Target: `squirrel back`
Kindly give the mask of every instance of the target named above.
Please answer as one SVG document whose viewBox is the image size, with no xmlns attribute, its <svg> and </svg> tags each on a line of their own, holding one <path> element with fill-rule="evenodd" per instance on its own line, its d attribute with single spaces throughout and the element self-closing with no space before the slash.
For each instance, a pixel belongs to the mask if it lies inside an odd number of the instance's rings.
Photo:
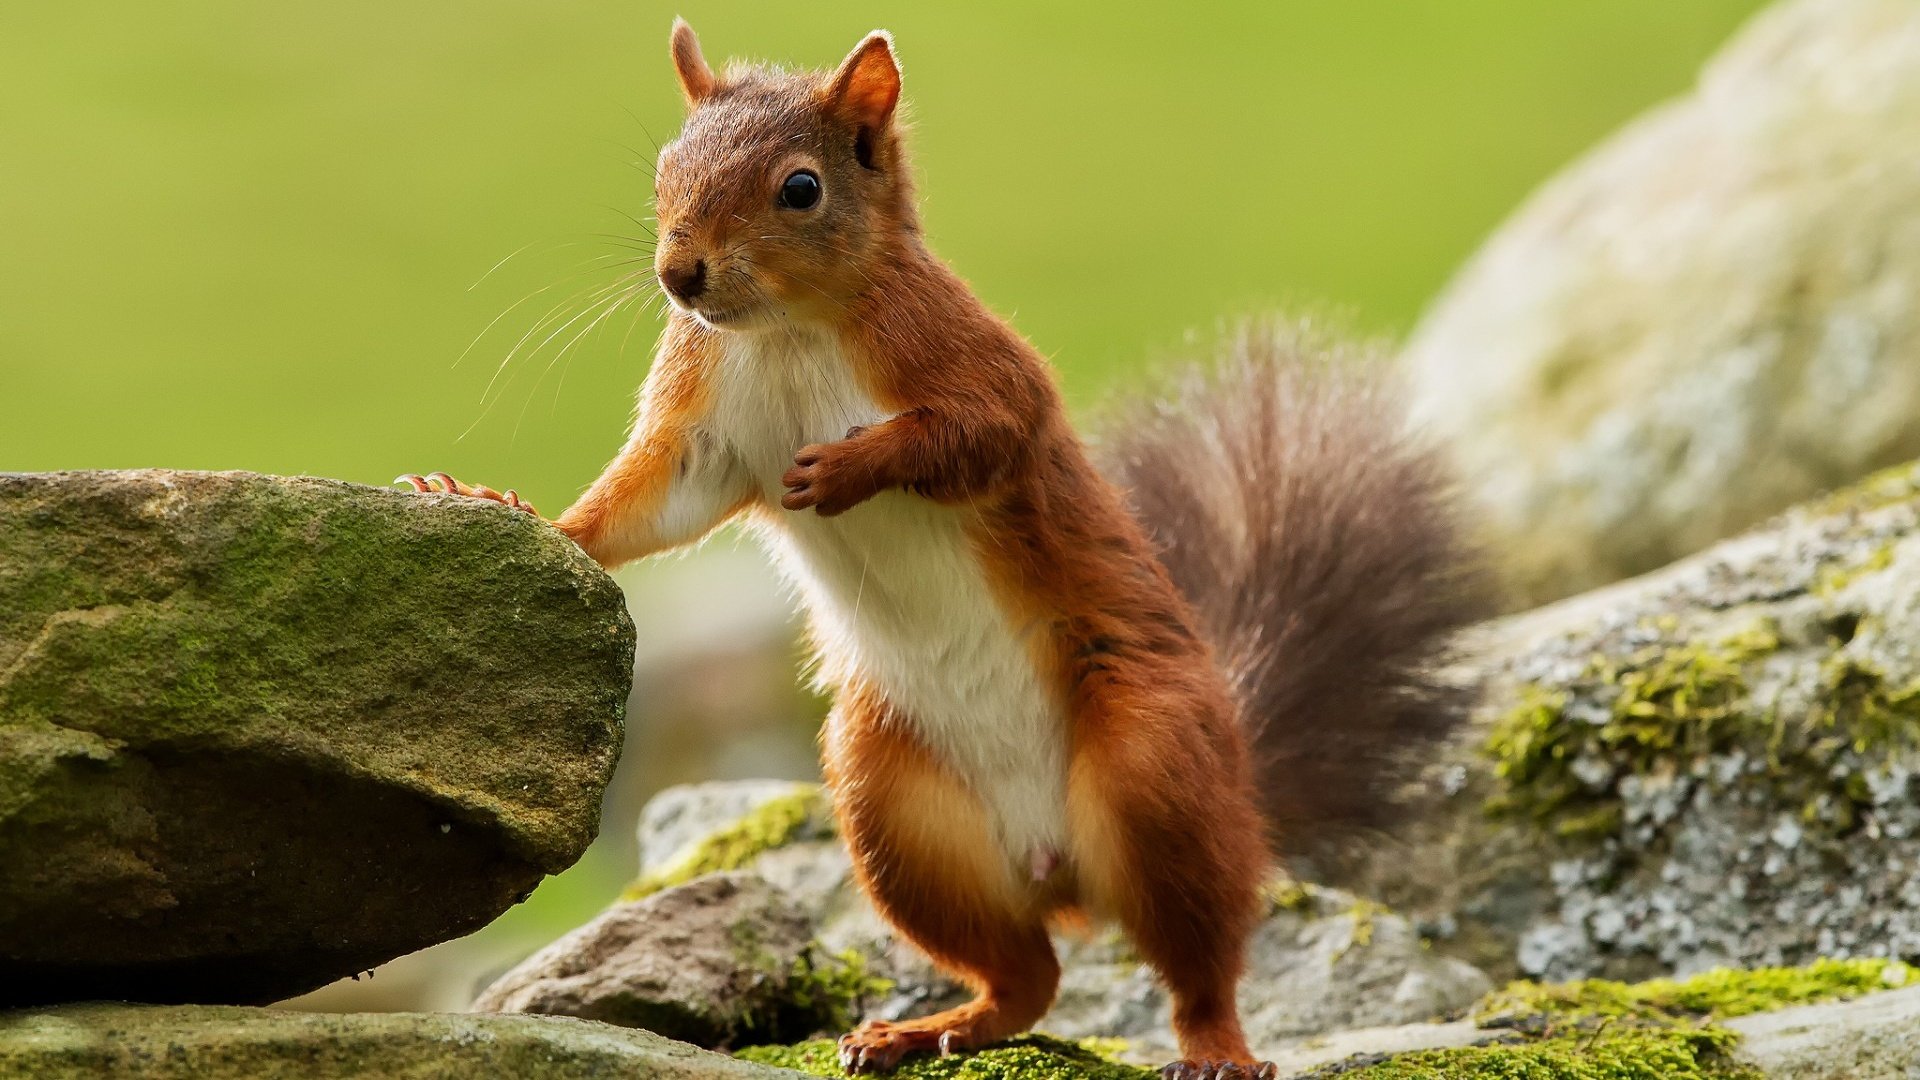
<svg viewBox="0 0 1920 1080">
<path fill-rule="evenodd" d="M 1111 426 L 1103 445 L 1104 471 L 1125 489 L 1175 583 L 1192 605 L 1228 679 L 1255 755 L 1260 792 L 1278 851 L 1290 857 L 1325 850 L 1364 832 L 1389 827 L 1408 807 L 1404 791 L 1424 753 L 1447 737 L 1465 715 L 1463 694 L 1434 675 L 1451 633 L 1490 610 L 1439 455 L 1410 432 L 1381 360 L 1304 322 L 1269 320 L 1245 324 L 1227 340 L 1215 365 L 1188 370 L 1152 401 L 1137 403 Z"/>
</svg>

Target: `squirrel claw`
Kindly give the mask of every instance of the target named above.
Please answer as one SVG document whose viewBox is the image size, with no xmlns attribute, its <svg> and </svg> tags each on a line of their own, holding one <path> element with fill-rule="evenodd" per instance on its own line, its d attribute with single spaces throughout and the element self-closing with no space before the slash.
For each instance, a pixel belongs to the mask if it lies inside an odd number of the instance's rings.
<svg viewBox="0 0 1920 1080">
<path fill-rule="evenodd" d="M 480 485 L 465 485 L 442 470 L 427 474 L 401 474 L 392 482 L 397 485 L 404 485 L 417 493 L 440 493 L 457 495 L 500 503 L 506 507 L 538 516 L 532 503 L 523 499 L 512 489 L 502 492 Z"/>
<path fill-rule="evenodd" d="M 1272 1062 L 1245 1063 L 1222 1060 L 1202 1060 L 1186 1059 L 1171 1063 L 1159 1070 L 1162 1080 L 1277 1080 L 1277 1066 Z"/>
</svg>

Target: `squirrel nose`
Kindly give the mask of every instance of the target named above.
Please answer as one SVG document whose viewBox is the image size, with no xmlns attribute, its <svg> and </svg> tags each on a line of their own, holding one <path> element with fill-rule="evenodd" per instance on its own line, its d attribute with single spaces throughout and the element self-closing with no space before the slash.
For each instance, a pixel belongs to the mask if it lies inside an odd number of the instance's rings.
<svg viewBox="0 0 1920 1080">
<path fill-rule="evenodd" d="M 664 287 L 676 297 L 683 301 L 688 301 L 702 294 L 706 281 L 706 267 L 703 259 L 696 259 L 689 265 L 670 265 L 661 269 L 659 275 Z"/>
</svg>

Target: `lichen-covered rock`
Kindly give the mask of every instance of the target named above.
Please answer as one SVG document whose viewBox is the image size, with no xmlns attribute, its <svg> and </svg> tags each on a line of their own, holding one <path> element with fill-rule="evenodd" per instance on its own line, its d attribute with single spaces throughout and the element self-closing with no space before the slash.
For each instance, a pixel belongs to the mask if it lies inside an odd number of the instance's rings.
<svg viewBox="0 0 1920 1080">
<path fill-rule="evenodd" d="M 1355 877 L 1488 966 L 1513 957 L 1524 972 L 1555 979 L 1600 974 L 1618 977 L 1806 962 L 1818 956 L 1920 956 L 1920 466 L 1902 466 L 1650 576 L 1489 628 L 1478 635 L 1471 675 L 1485 687 L 1484 704 L 1445 777 L 1453 793 L 1402 846 L 1384 847 Z"/>
<path fill-rule="evenodd" d="M 1250 1037 L 1257 1043 L 1343 1028 L 1422 1021 L 1466 1007 L 1489 989 L 1487 977 L 1465 962 L 1431 953 L 1407 921 L 1387 910 L 1337 891 L 1296 886 L 1278 890 L 1252 945 L 1239 999 Z M 725 784 L 701 784 L 698 791 L 661 793 L 680 832 L 674 866 L 686 861 L 686 852 L 727 852 L 726 866 L 766 879 L 793 901 L 808 920 L 809 933 L 829 955 L 857 955 L 865 972 L 891 986 L 860 1001 L 859 1015 L 893 1020 L 957 1003 L 971 996 L 886 925 L 852 883 L 850 860 L 837 839 L 817 839 L 825 825 L 824 804 L 817 790 L 769 789 L 757 782 L 744 782 L 730 795 Z M 1106 929 L 1086 938 L 1063 936 L 1056 941 L 1063 965 L 1062 993 L 1041 1029 L 1070 1037 L 1124 1037 L 1151 1054 L 1171 1054 L 1170 1004 L 1164 989 L 1116 930 Z"/>
<path fill-rule="evenodd" d="M 103 1076 L 155 1080 L 473 1080 L 479 1078 L 539 1080 L 799 1080 L 795 1073 L 714 1054 L 649 1033 L 569 1018 L 443 1014 L 325 1014 L 220 1006 L 144 1006 L 84 1004 L 0 1014 L 0 1080 L 94 1080 Z"/>
<path fill-rule="evenodd" d="M 567 1015 L 641 1028 L 709 1048 L 800 1038 L 847 1024 L 851 1002 L 866 988 L 861 967 L 824 953 L 814 942 L 811 922 L 790 899 L 757 875 L 719 872 L 615 907 L 530 958 L 488 987 L 473 1004 L 476 1011 Z"/>
<path fill-rule="evenodd" d="M 1550 599 L 1658 567 L 1823 490 L 1920 453 L 1920 208 L 1920 7 L 1907 0 L 1793 0 L 1762 13 L 1704 71 L 1694 92 L 1645 116 L 1545 186 L 1478 253 L 1427 314 L 1406 349 L 1422 417 L 1451 441 L 1500 547 L 1498 565 L 1533 599 Z"/>
<path fill-rule="evenodd" d="M 286 997 L 479 927 L 577 858 L 595 833 L 600 795 L 612 771 L 631 674 L 632 633 L 617 586 L 560 533 L 526 515 L 454 496 L 416 496 L 330 481 L 222 473 L 144 471 L 0 476 L 0 1004 L 85 998 L 252 1003 Z"/>
</svg>

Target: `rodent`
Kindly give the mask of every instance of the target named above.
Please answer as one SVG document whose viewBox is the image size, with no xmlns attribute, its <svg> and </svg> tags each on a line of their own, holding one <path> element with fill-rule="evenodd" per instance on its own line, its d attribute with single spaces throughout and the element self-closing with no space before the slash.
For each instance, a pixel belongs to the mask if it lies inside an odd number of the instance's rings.
<svg viewBox="0 0 1920 1080">
<path fill-rule="evenodd" d="M 1448 633 L 1473 612 L 1471 579 L 1438 464 L 1408 434 L 1375 375 L 1314 357 L 1309 339 L 1282 327 L 1248 328 L 1213 372 L 1193 375 L 1116 427 L 1104 475 L 1069 422 L 1046 361 L 923 245 L 897 111 L 902 78 L 889 35 L 872 33 L 830 74 L 708 67 L 692 29 L 676 20 L 669 49 L 690 114 L 658 160 L 656 273 L 673 304 L 629 439 L 598 480 L 552 523 L 607 567 L 696 541 L 727 520 L 745 519 L 803 595 L 822 681 L 836 698 L 822 735 L 824 774 L 859 883 L 898 931 L 978 993 L 972 1002 L 919 1019 L 867 1022 L 839 1044 L 848 1071 L 890 1069 L 906 1053 L 982 1046 L 1030 1028 L 1050 1009 L 1060 976 L 1049 925 L 1116 919 L 1167 985 L 1182 1059 L 1167 1068 L 1179 1080 L 1274 1072 L 1251 1055 L 1234 997 L 1272 858 L 1383 820 L 1406 760 L 1445 734 L 1459 710 L 1423 673 Z M 526 507 L 517 496 L 435 477 L 401 480 Z"/>
</svg>

